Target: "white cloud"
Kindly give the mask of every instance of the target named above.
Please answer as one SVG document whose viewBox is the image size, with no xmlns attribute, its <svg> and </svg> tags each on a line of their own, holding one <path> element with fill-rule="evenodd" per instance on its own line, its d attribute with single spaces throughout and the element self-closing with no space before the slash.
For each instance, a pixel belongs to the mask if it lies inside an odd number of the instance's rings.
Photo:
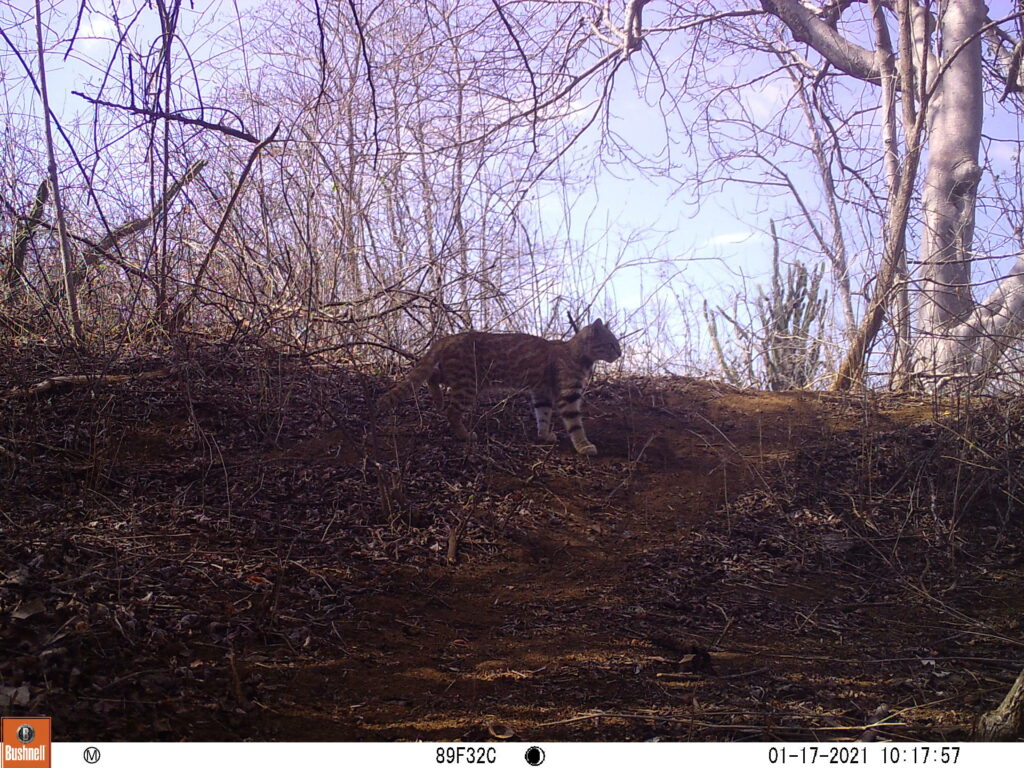
<svg viewBox="0 0 1024 768">
<path fill-rule="evenodd" d="M 994 165 L 1001 166 L 997 171 L 1005 171 L 1013 168 L 1018 159 L 1019 147 L 1016 141 L 992 141 L 987 150 L 987 155 Z"/>
<path fill-rule="evenodd" d="M 89 12 L 83 20 L 77 36 L 80 45 L 88 52 L 93 52 L 98 48 L 108 45 L 117 33 L 113 20 L 109 17 L 99 12 Z"/>
<path fill-rule="evenodd" d="M 759 123 L 766 123 L 774 118 L 785 105 L 792 96 L 793 90 L 790 82 L 782 77 L 764 81 L 760 85 L 742 89 L 741 99 L 745 106 L 750 118 Z"/>
</svg>

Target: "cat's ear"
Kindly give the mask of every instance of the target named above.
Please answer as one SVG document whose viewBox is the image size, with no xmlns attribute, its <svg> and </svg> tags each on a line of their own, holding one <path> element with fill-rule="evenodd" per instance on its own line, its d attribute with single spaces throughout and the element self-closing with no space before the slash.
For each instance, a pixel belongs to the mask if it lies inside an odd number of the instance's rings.
<svg viewBox="0 0 1024 768">
<path fill-rule="evenodd" d="M 596 329 L 600 329 L 603 325 L 602 319 L 598 318 L 593 324 Z"/>
</svg>

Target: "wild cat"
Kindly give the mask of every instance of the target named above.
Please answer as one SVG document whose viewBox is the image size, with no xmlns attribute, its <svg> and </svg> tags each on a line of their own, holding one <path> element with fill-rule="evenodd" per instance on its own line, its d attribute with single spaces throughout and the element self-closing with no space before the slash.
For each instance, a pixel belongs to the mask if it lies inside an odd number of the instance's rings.
<svg viewBox="0 0 1024 768">
<path fill-rule="evenodd" d="M 613 362 L 621 356 L 620 344 L 607 325 L 599 319 L 577 332 L 569 341 L 552 341 L 523 333 L 493 333 L 472 331 L 453 335 L 438 340 L 402 381 L 386 393 L 379 401 L 379 407 L 384 408 L 393 404 L 405 394 L 414 392 L 420 384 L 426 383 L 438 408 L 444 409 L 456 437 L 462 440 L 474 440 L 476 435 L 468 431 L 462 419 L 479 393 L 488 389 L 530 390 L 540 441 L 556 442 L 552 426 L 553 405 L 557 404 L 560 416 L 577 452 L 587 456 L 597 455 L 597 449 L 587 438 L 581 419 L 582 391 L 592 372 L 595 361 Z M 441 385 L 449 388 L 447 409 Z"/>
</svg>

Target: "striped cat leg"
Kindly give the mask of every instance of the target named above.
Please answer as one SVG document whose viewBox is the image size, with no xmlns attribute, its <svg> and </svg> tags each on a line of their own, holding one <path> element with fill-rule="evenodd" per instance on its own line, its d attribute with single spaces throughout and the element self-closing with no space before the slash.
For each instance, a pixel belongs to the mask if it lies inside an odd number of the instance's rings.
<svg viewBox="0 0 1024 768">
<path fill-rule="evenodd" d="M 565 427 L 576 451 L 582 455 L 593 456 L 597 454 L 597 449 L 588 439 L 584 430 L 581 417 L 582 397 L 581 386 L 576 384 L 576 387 L 566 388 L 561 391 L 558 403 L 559 411 Z"/>
<path fill-rule="evenodd" d="M 549 443 L 556 442 L 557 439 L 551 427 L 552 417 L 552 397 L 550 393 L 544 390 L 536 390 L 531 393 L 534 412 L 537 424 L 538 433 L 538 437 L 540 441 Z"/>
</svg>

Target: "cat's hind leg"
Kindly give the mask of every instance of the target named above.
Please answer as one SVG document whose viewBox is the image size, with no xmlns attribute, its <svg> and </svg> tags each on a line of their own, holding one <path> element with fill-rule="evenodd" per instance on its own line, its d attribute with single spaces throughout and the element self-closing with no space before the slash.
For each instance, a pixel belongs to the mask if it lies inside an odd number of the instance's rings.
<svg viewBox="0 0 1024 768">
<path fill-rule="evenodd" d="M 553 399 L 549 391 L 542 390 L 533 390 L 531 394 L 533 408 L 538 430 L 538 439 L 542 442 L 551 443 L 556 442 L 557 438 L 552 428 Z"/>
</svg>

